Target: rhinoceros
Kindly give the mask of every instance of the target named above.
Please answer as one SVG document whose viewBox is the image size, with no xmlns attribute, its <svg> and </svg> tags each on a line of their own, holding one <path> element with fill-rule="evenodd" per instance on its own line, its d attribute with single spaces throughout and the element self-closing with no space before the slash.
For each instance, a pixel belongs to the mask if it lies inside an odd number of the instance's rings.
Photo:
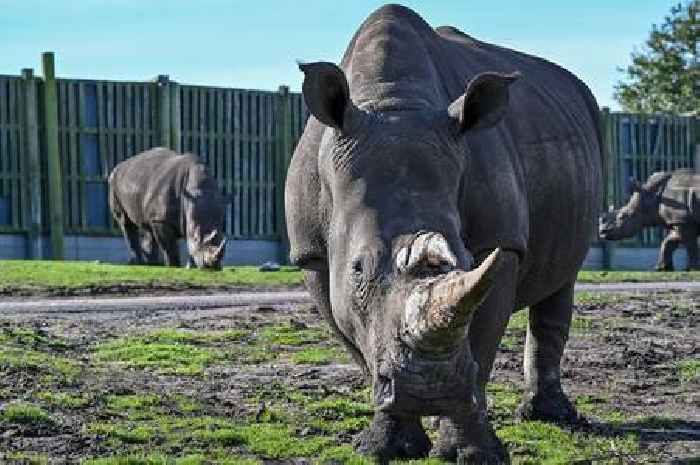
<svg viewBox="0 0 700 465">
<path fill-rule="evenodd" d="M 311 115 L 289 166 L 285 196 L 291 262 L 304 269 L 306 285 L 328 323 L 369 376 L 375 413 L 372 424 L 355 439 L 357 450 L 380 458 L 434 456 L 454 460 L 460 450 L 467 463 L 508 463 L 508 454 L 487 420 L 485 388 L 502 335 L 512 312 L 530 306 L 525 355 L 526 392 L 518 412 L 524 418 L 575 422 L 578 415 L 560 385 L 560 362 L 571 322 L 573 286 L 595 228 L 601 188 L 601 144 L 597 103 L 586 85 L 569 72 L 548 61 L 474 39 L 452 27 L 431 28 L 416 12 L 402 6 L 387 5 L 372 13 L 355 33 L 339 66 L 329 62 L 299 63 L 304 76 L 302 94 Z M 421 424 L 421 416 L 440 416 L 439 438 L 433 446 Z"/>
<path fill-rule="evenodd" d="M 112 213 L 123 233 L 129 253 L 129 264 L 164 264 L 168 266 L 180 266 L 178 239 L 185 237 L 189 254 L 187 266 L 205 269 L 220 269 L 226 243 L 223 223 L 227 200 L 219 191 L 216 180 L 209 175 L 204 164 L 194 154 L 178 154 L 168 149 L 160 147 L 143 152 L 117 164 L 109 177 L 109 202 Z"/>
<path fill-rule="evenodd" d="M 697 238 L 700 233 L 700 174 L 690 169 L 682 169 L 670 172 L 654 172 L 643 185 L 635 179 L 631 180 L 632 195 L 626 205 L 616 210 L 611 207 L 609 211 L 601 215 L 599 223 L 599 236 L 605 240 L 618 240 L 631 237 L 640 232 L 644 227 L 665 226 L 669 231 L 661 245 L 656 267 L 660 271 L 673 271 L 673 254 L 680 244 L 685 245 L 688 256 L 687 269 L 699 269 Z"/>
</svg>

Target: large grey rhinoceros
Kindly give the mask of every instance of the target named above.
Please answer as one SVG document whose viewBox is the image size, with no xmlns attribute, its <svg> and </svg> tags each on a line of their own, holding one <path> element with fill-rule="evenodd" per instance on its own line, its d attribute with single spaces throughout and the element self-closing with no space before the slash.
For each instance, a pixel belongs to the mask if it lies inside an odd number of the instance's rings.
<svg viewBox="0 0 700 465">
<path fill-rule="evenodd" d="M 299 64 L 304 75 L 303 96 L 311 115 L 291 162 L 286 183 L 286 212 L 291 261 L 304 269 L 307 286 L 327 320 L 371 378 L 375 415 L 372 425 L 356 439 L 358 450 L 381 458 L 433 455 L 453 460 L 461 449 L 467 463 L 508 463 L 508 455 L 487 421 L 485 388 L 499 343 L 512 312 L 530 305 L 525 358 L 526 393 L 520 411 L 522 417 L 549 420 L 574 420 L 576 413 L 560 385 L 560 362 L 571 322 L 573 285 L 595 229 L 601 189 L 601 152 L 597 105 L 588 88 L 569 72 L 545 60 L 476 40 L 451 27 L 430 28 L 413 10 L 389 4 L 372 13 L 355 34 L 339 66 L 325 62 Z M 433 447 L 421 425 L 421 416 L 441 415 L 439 440 Z"/>
<path fill-rule="evenodd" d="M 187 266 L 205 269 L 220 269 L 226 243 L 223 221 L 227 202 L 218 189 L 216 180 L 207 173 L 206 168 L 194 154 L 180 155 L 166 148 L 154 148 L 134 156 L 118 164 L 109 176 L 109 203 L 113 216 L 123 232 L 129 252 L 129 264 L 163 264 L 170 266 L 180 266 L 178 238 L 186 238 L 189 255 Z"/>
<path fill-rule="evenodd" d="M 699 269 L 697 238 L 700 234 L 700 174 L 690 169 L 683 169 L 670 172 L 654 172 L 643 185 L 633 178 L 631 183 L 632 193 L 627 204 L 617 210 L 611 209 L 600 217 L 599 228 L 599 236 L 605 240 L 617 240 L 632 237 L 646 227 L 663 226 L 670 230 L 661 245 L 656 268 L 660 271 L 673 271 L 673 254 L 680 244 L 685 245 L 688 255 L 687 269 Z"/>
</svg>

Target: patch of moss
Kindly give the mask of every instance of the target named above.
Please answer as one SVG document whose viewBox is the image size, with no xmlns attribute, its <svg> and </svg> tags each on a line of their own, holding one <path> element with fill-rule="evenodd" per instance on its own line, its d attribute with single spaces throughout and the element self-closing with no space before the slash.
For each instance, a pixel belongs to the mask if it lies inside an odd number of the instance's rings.
<svg viewBox="0 0 700 465">
<path fill-rule="evenodd" d="M 133 409 L 142 409 L 162 404 L 161 403 L 161 397 L 153 394 L 147 394 L 143 395 L 110 395 L 105 398 L 105 404 L 107 408 L 119 411 Z"/>
<path fill-rule="evenodd" d="M 89 404 L 91 400 L 89 396 L 85 394 L 81 394 L 77 395 L 65 392 L 59 392 L 43 391 L 35 394 L 35 397 L 53 406 L 61 408 L 74 409 L 84 407 Z"/>
<path fill-rule="evenodd" d="M 146 444 L 153 440 L 157 435 L 157 429 L 147 425 L 132 423 L 122 423 L 96 422 L 89 425 L 87 431 L 93 434 L 103 435 L 110 439 L 117 440 L 122 443 L 131 444 Z"/>
<path fill-rule="evenodd" d="M 696 381 L 700 378 L 700 360 L 696 359 L 690 359 L 686 360 L 680 361 L 675 364 L 679 377 L 681 381 L 686 383 Z"/>
<path fill-rule="evenodd" d="M 602 459 L 606 460 L 623 458 L 638 451 L 638 438 L 634 435 L 630 434 L 618 437 L 604 437 L 582 433 L 572 433 L 553 425 L 540 422 L 523 422 L 516 425 L 508 426 L 498 429 L 497 434 L 502 441 L 507 444 L 511 453 L 513 465 L 554 465 L 594 459 Z"/>
<path fill-rule="evenodd" d="M 501 421 L 507 419 L 511 419 L 521 399 L 521 393 L 514 387 L 506 384 L 488 383 L 486 390 L 489 414 L 493 416 L 496 421 Z"/>
<path fill-rule="evenodd" d="M 170 465 L 174 460 L 168 460 L 165 456 L 159 455 L 138 456 L 132 455 L 116 455 L 114 456 L 99 458 L 85 459 L 81 461 L 81 465 Z"/>
<path fill-rule="evenodd" d="M 289 425 L 260 423 L 253 425 L 244 426 L 239 429 L 244 445 L 250 452 L 272 458 L 312 457 L 316 456 L 326 448 L 334 444 L 335 440 L 325 437 L 313 436 L 302 438 L 296 436 L 294 427 Z"/>
<path fill-rule="evenodd" d="M 38 406 L 33 404 L 22 402 L 6 404 L 0 412 L 0 419 L 11 423 L 41 425 L 52 424 L 53 421 L 49 413 Z"/>
<path fill-rule="evenodd" d="M 9 465 L 48 465 L 48 455 L 30 452 L 9 452 L 9 453 L 0 455 L 0 459 L 4 459 L 5 461 L 0 463 L 6 463 Z"/>
<path fill-rule="evenodd" d="M 206 367 L 225 358 L 224 353 L 218 350 L 180 343 L 173 343 L 149 342 L 140 338 L 129 337 L 110 342 L 99 344 L 94 351 L 95 361 L 116 363 L 127 368 L 151 369 L 161 374 L 188 375 L 201 375 Z"/>
<path fill-rule="evenodd" d="M 244 338 L 250 334 L 250 331 L 239 329 L 232 329 L 220 331 L 198 331 L 170 328 L 166 328 L 148 333 L 142 337 L 143 342 L 148 343 L 159 343 L 172 344 L 177 343 L 198 344 L 202 344 L 226 342 L 235 342 Z"/>
<path fill-rule="evenodd" d="M 0 344 L 10 344 L 16 346 L 30 346 L 33 348 L 37 348 L 41 346 L 56 349 L 65 349 L 68 345 L 63 339 L 51 336 L 43 330 L 33 328 L 13 327 L 4 326 L 0 328 Z"/>
<path fill-rule="evenodd" d="M 347 362 L 348 358 L 345 354 L 334 347 L 308 347 L 293 353 L 290 357 L 290 361 L 295 364 L 320 365 L 326 365 L 335 362 Z"/>
<path fill-rule="evenodd" d="M 35 350 L 11 347 L 0 347 L 0 370 L 5 367 L 10 369 L 28 371 L 34 371 L 59 377 L 67 381 L 72 380 L 78 376 L 81 371 L 81 365 L 69 359 L 52 355 Z"/>
<path fill-rule="evenodd" d="M 298 328 L 289 324 L 281 324 L 283 325 L 268 326 L 261 329 L 258 334 L 258 340 L 263 343 L 287 346 L 297 346 L 319 342 L 328 339 L 326 332 L 318 328 Z"/>
</svg>

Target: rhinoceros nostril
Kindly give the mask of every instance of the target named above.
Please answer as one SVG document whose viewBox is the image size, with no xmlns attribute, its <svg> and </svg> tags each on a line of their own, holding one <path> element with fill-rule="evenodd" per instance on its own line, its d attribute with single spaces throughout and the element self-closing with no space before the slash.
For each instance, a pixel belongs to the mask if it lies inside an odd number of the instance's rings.
<svg viewBox="0 0 700 465">
<path fill-rule="evenodd" d="M 420 269 L 430 274 L 445 273 L 454 269 L 457 265 L 457 259 L 446 240 L 440 233 L 425 233 L 418 236 L 409 247 L 404 247 L 397 252 L 396 261 L 396 266 L 399 271 L 404 273 L 413 272 Z"/>
</svg>

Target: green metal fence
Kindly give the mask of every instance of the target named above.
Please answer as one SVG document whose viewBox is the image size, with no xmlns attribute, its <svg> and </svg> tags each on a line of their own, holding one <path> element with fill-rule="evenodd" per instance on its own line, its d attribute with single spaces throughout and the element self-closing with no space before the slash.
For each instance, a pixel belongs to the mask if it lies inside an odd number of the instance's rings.
<svg viewBox="0 0 700 465">
<path fill-rule="evenodd" d="M 282 85 L 278 92 L 181 85 L 163 76 L 148 82 L 119 82 L 102 80 L 34 78 L 31 70 L 23 70 L 23 76 L 0 76 L 0 233 L 25 233 L 36 238 L 49 231 L 55 237 L 52 246 L 55 256 L 61 256 L 63 234 L 111 235 L 119 234 L 107 206 L 107 177 L 117 163 L 148 148 L 162 146 L 195 153 L 204 161 L 224 192 L 235 196 L 226 218 L 226 233 L 235 239 L 285 240 L 283 216 L 283 189 L 287 166 L 308 115 L 301 97 Z M 44 74 L 53 76 L 53 56 L 47 53 Z M 38 247 L 30 256 L 40 256 Z"/>
<path fill-rule="evenodd" d="M 283 210 L 283 189 L 287 166 L 308 115 L 301 95 L 281 86 L 277 92 L 183 85 L 170 81 L 165 75 L 148 82 L 123 82 L 77 79 L 53 79 L 53 54 L 43 55 L 43 79 L 35 78 L 31 70 L 23 70 L 22 76 L 0 76 L 0 233 L 25 233 L 30 239 L 29 257 L 40 257 L 41 232 L 51 232 L 54 256 L 61 257 L 63 234 L 118 235 L 107 205 L 107 176 L 117 163 L 152 146 L 167 146 L 179 151 L 195 152 L 204 160 L 226 194 L 234 194 L 234 201 L 226 216 L 226 231 L 232 238 L 286 241 Z M 699 118 L 611 113 L 605 109 L 601 112 L 606 151 L 604 167 L 605 181 L 605 204 L 621 205 L 628 196 L 628 178 L 632 176 L 642 180 L 654 171 L 693 166 L 694 148 L 700 141 Z M 661 231 L 648 231 L 629 241 L 628 245 L 655 246 L 660 239 Z"/>
</svg>

